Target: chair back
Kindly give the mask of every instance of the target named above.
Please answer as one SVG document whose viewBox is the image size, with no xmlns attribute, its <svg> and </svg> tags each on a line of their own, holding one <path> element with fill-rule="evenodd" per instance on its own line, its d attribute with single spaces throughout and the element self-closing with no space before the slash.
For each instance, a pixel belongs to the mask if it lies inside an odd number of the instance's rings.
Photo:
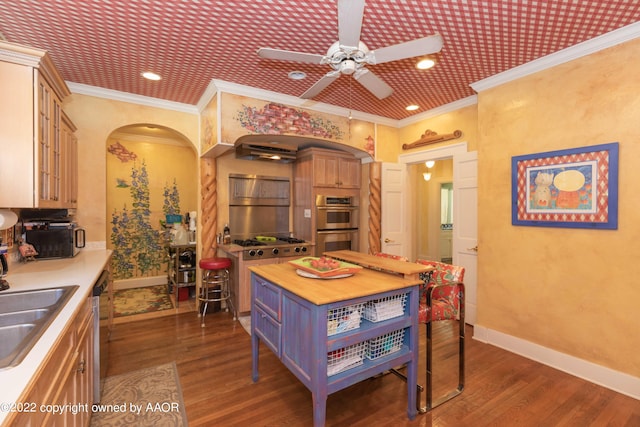
<svg viewBox="0 0 640 427">
<path fill-rule="evenodd" d="M 431 312 L 423 314 L 421 308 L 421 320 L 427 321 L 446 320 L 458 317 L 458 312 L 460 308 L 460 299 L 464 297 L 464 285 L 460 286 L 463 282 L 465 270 L 464 267 L 448 264 L 436 261 L 418 259 L 416 262 L 420 264 L 434 267 L 433 272 L 425 277 L 424 288 L 420 300 L 421 305 L 426 304 L 427 300 L 427 292 L 431 293 L 431 309 L 426 309 Z"/>
<path fill-rule="evenodd" d="M 398 255 L 385 253 L 381 252 L 377 252 L 373 254 L 379 257 L 388 258 L 401 261 L 407 262 L 409 261 L 407 257 L 402 256 Z"/>
<path fill-rule="evenodd" d="M 417 259 L 416 262 L 420 264 L 434 267 L 434 270 L 431 276 L 431 282 L 435 284 L 444 284 L 448 282 L 463 282 L 464 278 L 465 268 L 463 267 L 436 261 Z"/>
</svg>

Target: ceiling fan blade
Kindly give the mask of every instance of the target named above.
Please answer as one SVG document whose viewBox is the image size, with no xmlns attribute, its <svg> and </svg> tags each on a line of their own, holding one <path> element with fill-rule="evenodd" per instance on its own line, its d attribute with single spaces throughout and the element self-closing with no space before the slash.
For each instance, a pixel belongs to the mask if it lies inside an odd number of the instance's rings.
<svg viewBox="0 0 640 427">
<path fill-rule="evenodd" d="M 354 75 L 355 79 L 379 99 L 383 99 L 389 96 L 393 93 L 393 89 L 381 79 L 366 68 L 362 68 L 355 72 Z"/>
<path fill-rule="evenodd" d="M 367 63 L 372 64 L 378 64 L 388 62 L 430 54 L 438 52 L 442 49 L 443 43 L 442 37 L 438 34 L 382 48 L 367 53 Z"/>
<path fill-rule="evenodd" d="M 321 64 L 324 57 L 323 55 L 313 54 L 291 51 L 267 48 L 260 48 L 257 52 L 258 56 L 262 58 L 267 59 L 282 60 L 317 64 Z"/>
<path fill-rule="evenodd" d="M 340 76 L 340 71 L 331 71 L 325 75 L 306 91 L 299 97 L 306 99 L 310 99 L 317 95 L 323 90 L 330 84 Z"/>
<path fill-rule="evenodd" d="M 360 39 L 364 10 L 365 4 L 365 0 L 338 0 L 338 33 L 339 45 L 342 47 L 351 48 L 354 50 L 358 49 Z"/>
</svg>

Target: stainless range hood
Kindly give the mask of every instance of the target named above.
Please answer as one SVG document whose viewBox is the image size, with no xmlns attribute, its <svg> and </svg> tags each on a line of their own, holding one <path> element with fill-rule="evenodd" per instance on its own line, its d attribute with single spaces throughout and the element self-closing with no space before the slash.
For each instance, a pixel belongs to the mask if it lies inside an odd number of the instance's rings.
<svg viewBox="0 0 640 427">
<path fill-rule="evenodd" d="M 279 163 L 290 163 L 296 160 L 297 147 L 294 145 L 290 145 L 277 142 L 257 142 L 248 141 L 244 142 L 240 142 L 235 144 L 236 158 L 248 160 L 261 160 Z"/>
</svg>

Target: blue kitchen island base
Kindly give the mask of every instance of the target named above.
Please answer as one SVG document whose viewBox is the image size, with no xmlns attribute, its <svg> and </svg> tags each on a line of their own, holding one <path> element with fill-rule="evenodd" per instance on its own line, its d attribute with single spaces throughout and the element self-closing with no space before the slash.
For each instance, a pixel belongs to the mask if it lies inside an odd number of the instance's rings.
<svg viewBox="0 0 640 427">
<path fill-rule="evenodd" d="M 326 403 L 328 395 L 393 368 L 407 365 L 407 415 L 412 421 L 416 416 L 418 341 L 418 281 L 376 271 L 365 269 L 350 277 L 332 280 L 319 280 L 299 276 L 292 265 L 284 264 L 271 264 L 252 267 L 252 308 L 251 325 L 252 347 L 252 374 L 254 382 L 258 381 L 258 356 L 260 340 L 278 356 L 282 362 L 312 393 L 314 426 L 324 426 L 326 417 Z M 403 294 L 404 303 L 396 317 L 377 322 L 366 320 L 362 315 L 362 307 L 384 301 Z M 348 313 L 335 321 L 333 313 Z"/>
</svg>

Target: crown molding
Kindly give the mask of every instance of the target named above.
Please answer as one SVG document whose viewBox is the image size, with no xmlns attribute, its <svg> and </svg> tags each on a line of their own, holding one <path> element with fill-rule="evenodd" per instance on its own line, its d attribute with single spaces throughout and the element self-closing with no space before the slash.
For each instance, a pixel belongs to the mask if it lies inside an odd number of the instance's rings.
<svg viewBox="0 0 640 427">
<path fill-rule="evenodd" d="M 108 89 L 72 82 L 65 82 L 72 93 L 93 96 L 118 101 L 142 105 L 180 112 L 191 114 L 199 114 L 197 107 L 193 105 L 163 100 L 156 98 L 149 97 Z"/>
<path fill-rule="evenodd" d="M 432 109 L 431 109 L 424 112 L 399 121 L 397 126 L 400 128 L 426 120 L 440 115 L 458 110 L 465 107 L 477 104 L 477 95 L 472 95 L 470 96 Z"/>
<path fill-rule="evenodd" d="M 529 75 L 594 53 L 640 37 L 640 22 L 635 23 L 561 50 L 505 71 L 471 84 L 474 91 L 479 92 L 510 82 Z"/>
<path fill-rule="evenodd" d="M 344 108 L 280 93 L 237 84 L 220 80 L 211 80 L 220 92 L 221 91 L 233 94 L 271 101 L 295 107 L 308 109 L 313 111 L 347 117 L 351 111 L 352 118 L 394 127 L 398 127 L 398 121 L 396 120 L 363 112 L 351 110 Z"/>
<path fill-rule="evenodd" d="M 217 94 L 218 90 L 215 84 L 214 80 L 212 80 L 207 87 L 202 95 L 198 101 L 196 105 L 199 112 L 202 113 L 213 97 Z"/>
</svg>

